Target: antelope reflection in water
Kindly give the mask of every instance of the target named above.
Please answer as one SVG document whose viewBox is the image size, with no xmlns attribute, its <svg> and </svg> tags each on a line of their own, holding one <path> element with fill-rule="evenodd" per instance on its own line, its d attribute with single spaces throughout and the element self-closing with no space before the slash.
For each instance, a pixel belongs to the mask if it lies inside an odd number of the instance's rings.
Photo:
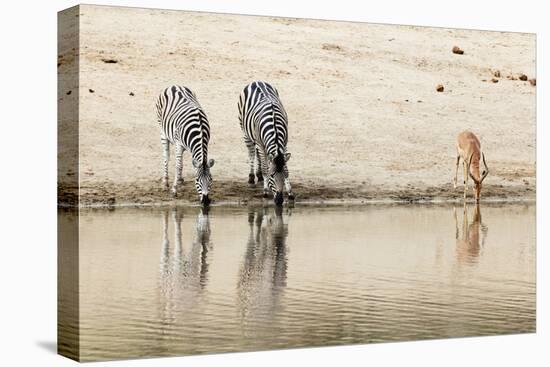
<svg viewBox="0 0 550 367">
<path fill-rule="evenodd" d="M 479 204 L 475 204 L 472 223 L 469 223 L 468 218 L 468 208 L 466 204 L 464 204 L 463 211 L 462 236 L 460 236 L 456 209 L 454 207 L 454 215 L 456 230 L 455 236 L 456 240 L 456 252 L 457 258 L 460 263 L 469 262 L 476 262 L 484 246 L 488 228 L 482 222 L 482 218 Z M 482 239 L 480 243 L 480 231 Z"/>
<path fill-rule="evenodd" d="M 286 241 L 288 234 L 288 224 L 284 223 L 281 207 L 251 209 L 248 216 L 249 232 L 244 258 L 239 274 L 237 289 L 239 306 L 243 320 L 259 320 L 266 316 L 271 317 L 275 315 L 280 308 L 280 297 L 286 285 L 287 273 L 287 248 Z"/>
<path fill-rule="evenodd" d="M 210 237 L 211 232 L 207 208 L 202 208 L 198 214 L 194 234 L 189 248 L 185 250 L 183 245 L 181 225 L 183 213 L 175 208 L 170 212 L 174 229 L 174 245 L 171 246 L 168 234 L 169 220 L 169 211 L 164 211 L 162 219 L 162 226 L 163 230 L 160 261 L 160 282 L 159 286 L 161 303 L 166 318 L 173 319 L 178 310 L 185 311 L 192 311 L 194 307 L 199 307 L 201 296 L 208 281 L 208 258 L 212 248 Z"/>
</svg>

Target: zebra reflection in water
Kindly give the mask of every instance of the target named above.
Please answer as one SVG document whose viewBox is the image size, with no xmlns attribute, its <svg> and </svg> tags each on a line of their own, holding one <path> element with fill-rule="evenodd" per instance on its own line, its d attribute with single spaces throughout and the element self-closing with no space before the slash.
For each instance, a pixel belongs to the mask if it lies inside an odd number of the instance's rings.
<svg viewBox="0 0 550 367">
<path fill-rule="evenodd" d="M 265 322 L 265 317 L 273 317 L 281 309 L 280 299 L 286 285 L 287 275 L 288 251 L 286 242 L 288 234 L 288 225 L 284 222 L 281 207 L 267 209 L 261 208 L 250 210 L 248 216 L 249 234 L 243 262 L 239 274 L 238 287 L 238 301 L 243 321 L 262 321 L 262 325 L 273 325 Z"/>
<path fill-rule="evenodd" d="M 460 263 L 469 262 L 476 262 L 485 243 L 488 229 L 482 222 L 481 212 L 479 204 L 475 204 L 472 223 L 469 223 L 468 218 L 468 208 L 466 204 L 464 204 L 463 213 L 462 234 L 460 237 L 456 208 L 454 208 L 454 215 L 456 230 L 455 234 L 456 242 L 456 252 L 457 258 Z M 480 231 L 481 233 L 481 245 L 480 242 Z"/>
<path fill-rule="evenodd" d="M 211 231 L 207 208 L 201 208 L 197 218 L 194 234 L 189 248 L 185 249 L 181 227 L 183 213 L 175 208 L 170 211 L 164 211 L 162 219 L 162 226 L 163 230 L 160 261 L 160 282 L 159 286 L 161 300 L 164 310 L 164 315 L 171 320 L 179 310 L 191 310 L 195 307 L 199 307 L 202 294 L 208 280 L 208 263 L 212 245 L 210 238 Z M 174 230 L 174 243 L 171 247 L 168 233 L 169 221 L 170 213 Z"/>
</svg>

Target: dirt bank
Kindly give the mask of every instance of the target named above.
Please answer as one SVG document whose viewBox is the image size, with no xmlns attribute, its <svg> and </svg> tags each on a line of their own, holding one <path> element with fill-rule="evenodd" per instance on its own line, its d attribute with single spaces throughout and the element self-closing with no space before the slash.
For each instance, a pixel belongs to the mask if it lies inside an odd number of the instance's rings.
<svg viewBox="0 0 550 367">
<path fill-rule="evenodd" d="M 317 202 L 315 203 L 332 202 L 376 202 L 380 201 L 403 202 L 462 201 L 463 192 L 461 187 L 455 190 L 451 184 L 429 187 L 377 188 L 369 187 L 321 185 L 304 185 L 300 183 L 295 185 L 294 189 L 297 194 L 296 203 Z M 100 186 L 81 187 L 81 193 L 80 205 L 84 206 L 157 205 L 193 205 L 198 204 L 197 196 L 193 184 L 188 182 L 181 188 L 178 198 L 173 198 L 170 193 L 162 190 L 160 180 L 155 182 L 143 182 L 127 185 L 104 184 Z M 213 189 L 212 196 L 214 204 L 218 203 L 242 204 L 265 203 L 272 204 L 272 200 L 263 200 L 261 188 L 257 186 L 250 186 L 244 180 L 240 182 L 230 181 L 217 183 Z M 487 185 L 483 190 L 482 199 L 486 201 L 500 201 L 535 200 L 535 188 L 528 185 L 519 186 Z M 63 206 L 76 206 L 76 197 L 69 188 L 64 188 L 60 193 L 60 201 Z M 468 194 L 468 199 L 472 200 L 471 189 Z"/>
</svg>

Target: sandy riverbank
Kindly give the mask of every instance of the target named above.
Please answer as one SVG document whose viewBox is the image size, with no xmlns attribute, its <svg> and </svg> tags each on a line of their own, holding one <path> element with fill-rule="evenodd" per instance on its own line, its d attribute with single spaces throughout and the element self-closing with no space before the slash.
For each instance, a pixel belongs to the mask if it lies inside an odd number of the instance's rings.
<svg viewBox="0 0 550 367">
<path fill-rule="evenodd" d="M 480 136 L 491 172 L 484 183 L 483 198 L 534 199 L 536 163 L 536 86 L 516 78 L 521 74 L 535 78 L 535 36 L 531 34 L 493 32 L 357 23 L 90 6 L 84 5 L 79 9 L 80 42 L 76 57 L 70 57 L 71 51 L 60 47 L 58 70 L 61 74 L 71 72 L 77 58 L 80 66 L 78 93 L 59 89 L 58 99 L 61 119 L 75 117 L 67 112 L 74 108 L 79 95 L 79 172 L 60 172 L 60 202 L 74 203 L 74 185 L 63 177 L 79 177 L 81 204 L 124 203 L 161 203 L 174 201 L 169 194 L 161 190 L 160 180 L 162 156 L 154 105 L 155 99 L 162 88 L 174 83 L 184 84 L 194 90 L 209 118 L 212 132 L 210 157 L 215 159 L 213 197 L 219 201 L 240 201 L 261 200 L 260 189 L 252 190 L 247 186 L 248 162 L 237 119 L 237 98 L 244 85 L 255 79 L 268 80 L 277 87 L 289 116 L 290 137 L 288 149 L 293 154 L 288 167 L 299 200 L 382 199 L 400 200 L 459 199 L 463 193 L 452 188 L 456 133 L 469 128 Z M 189 154 L 184 154 L 185 185 L 177 202 L 193 202 L 197 198 L 191 183 L 192 172 Z M 77 153 L 70 149 L 60 149 L 60 160 Z M 455 44 L 465 51 L 462 56 L 450 51 Z M 442 93 L 435 91 L 438 84 L 445 85 Z"/>
</svg>

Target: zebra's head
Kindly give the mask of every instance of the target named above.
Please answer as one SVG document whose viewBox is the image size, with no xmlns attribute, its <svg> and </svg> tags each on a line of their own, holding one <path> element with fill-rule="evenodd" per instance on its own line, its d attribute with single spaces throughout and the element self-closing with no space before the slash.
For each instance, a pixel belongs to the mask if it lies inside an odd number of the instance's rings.
<svg viewBox="0 0 550 367">
<path fill-rule="evenodd" d="M 196 170 L 195 179 L 195 184 L 199 197 L 201 203 L 207 205 L 210 203 L 209 193 L 211 188 L 212 181 L 212 177 L 210 172 L 210 168 L 214 165 L 215 161 L 212 159 L 210 159 L 206 162 L 200 162 L 196 159 L 193 160 L 193 165 Z"/>
<path fill-rule="evenodd" d="M 268 185 L 271 190 L 274 194 L 274 200 L 276 205 L 282 205 L 283 201 L 283 192 L 285 180 L 288 176 L 288 172 L 286 168 L 286 164 L 290 158 L 291 154 L 286 152 L 279 152 L 275 155 L 271 153 L 268 156 L 268 171 L 269 175 L 268 180 Z"/>
</svg>

